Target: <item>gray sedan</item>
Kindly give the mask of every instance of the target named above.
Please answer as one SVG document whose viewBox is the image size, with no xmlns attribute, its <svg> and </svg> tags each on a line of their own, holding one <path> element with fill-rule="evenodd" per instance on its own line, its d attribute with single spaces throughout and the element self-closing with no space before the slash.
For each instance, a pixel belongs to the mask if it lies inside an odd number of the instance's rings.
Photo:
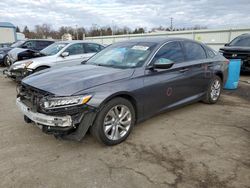
<svg viewBox="0 0 250 188">
<path fill-rule="evenodd" d="M 66 67 L 32 75 L 24 79 L 18 91 L 17 104 L 24 115 L 26 123 L 34 122 L 46 133 L 54 134 L 57 137 L 68 138 L 77 140 L 81 140 L 89 128 L 93 135 L 101 142 L 108 145 L 112 145 L 119 144 L 127 138 L 135 124 L 152 116 L 158 113 L 195 102 L 200 101 L 211 104 L 216 103 L 219 99 L 221 91 L 226 80 L 227 80 L 228 60 L 205 45 L 191 40 L 176 38 L 148 38 L 144 39 L 139 39 L 117 43 L 106 48 L 91 58 L 83 66 Z"/>
</svg>

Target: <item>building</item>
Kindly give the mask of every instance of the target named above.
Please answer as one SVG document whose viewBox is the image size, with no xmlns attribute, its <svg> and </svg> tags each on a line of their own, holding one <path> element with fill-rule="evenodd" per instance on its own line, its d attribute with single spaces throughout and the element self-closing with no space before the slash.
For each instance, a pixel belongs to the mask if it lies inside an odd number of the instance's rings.
<svg viewBox="0 0 250 188">
<path fill-rule="evenodd" d="M 62 40 L 72 40 L 72 35 L 68 33 L 66 33 L 62 35 Z"/>
<path fill-rule="evenodd" d="M 8 22 L 0 22 L 0 43 L 1 45 L 5 44 L 9 44 L 14 42 L 17 41 L 16 28 L 14 25 Z"/>
</svg>

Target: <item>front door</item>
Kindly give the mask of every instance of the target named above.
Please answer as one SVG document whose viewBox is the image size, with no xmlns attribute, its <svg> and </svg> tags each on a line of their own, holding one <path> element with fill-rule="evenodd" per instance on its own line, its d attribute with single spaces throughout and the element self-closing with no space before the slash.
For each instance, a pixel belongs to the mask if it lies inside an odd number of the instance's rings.
<svg viewBox="0 0 250 188">
<path fill-rule="evenodd" d="M 145 88 L 144 115 L 147 117 L 152 115 L 156 113 L 178 105 L 181 101 L 190 96 L 190 85 L 192 84 L 189 78 L 190 72 L 188 65 L 185 61 L 183 50 L 180 44 L 177 40 L 176 42 L 170 42 L 164 45 L 156 54 L 151 63 L 152 65 L 158 58 L 163 58 L 168 59 L 174 63 L 172 67 L 168 69 L 149 69 L 145 71 L 145 75 L 144 84 Z"/>
</svg>

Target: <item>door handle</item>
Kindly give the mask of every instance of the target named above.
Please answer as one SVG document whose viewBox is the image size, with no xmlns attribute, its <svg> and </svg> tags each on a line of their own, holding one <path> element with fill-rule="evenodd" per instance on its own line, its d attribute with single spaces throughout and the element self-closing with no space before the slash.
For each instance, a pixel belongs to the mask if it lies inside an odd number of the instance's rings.
<svg viewBox="0 0 250 188">
<path fill-rule="evenodd" d="M 178 71 L 182 73 L 183 73 L 189 70 L 188 68 L 184 68 L 180 70 Z"/>
</svg>

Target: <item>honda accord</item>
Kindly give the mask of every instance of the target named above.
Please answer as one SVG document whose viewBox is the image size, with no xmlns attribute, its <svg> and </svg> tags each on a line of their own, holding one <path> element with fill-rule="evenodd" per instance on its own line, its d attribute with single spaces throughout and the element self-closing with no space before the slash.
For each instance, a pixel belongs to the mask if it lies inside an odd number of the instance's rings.
<svg viewBox="0 0 250 188">
<path fill-rule="evenodd" d="M 107 145 L 112 145 L 119 144 L 127 138 L 132 130 L 135 124 L 161 112 L 198 101 L 203 101 L 209 104 L 213 104 L 217 102 L 219 98 L 224 84 L 227 79 L 228 60 L 205 45 L 191 40 L 179 38 L 169 38 L 155 37 L 149 38 L 136 39 L 117 43 L 111 45 L 95 55 L 82 65 L 42 71 L 23 79 L 19 88 L 16 103 L 24 115 L 24 120 L 28 123 L 33 122 L 46 133 L 51 133 L 57 137 L 77 140 L 81 140 L 88 130 L 101 142 Z"/>
</svg>

